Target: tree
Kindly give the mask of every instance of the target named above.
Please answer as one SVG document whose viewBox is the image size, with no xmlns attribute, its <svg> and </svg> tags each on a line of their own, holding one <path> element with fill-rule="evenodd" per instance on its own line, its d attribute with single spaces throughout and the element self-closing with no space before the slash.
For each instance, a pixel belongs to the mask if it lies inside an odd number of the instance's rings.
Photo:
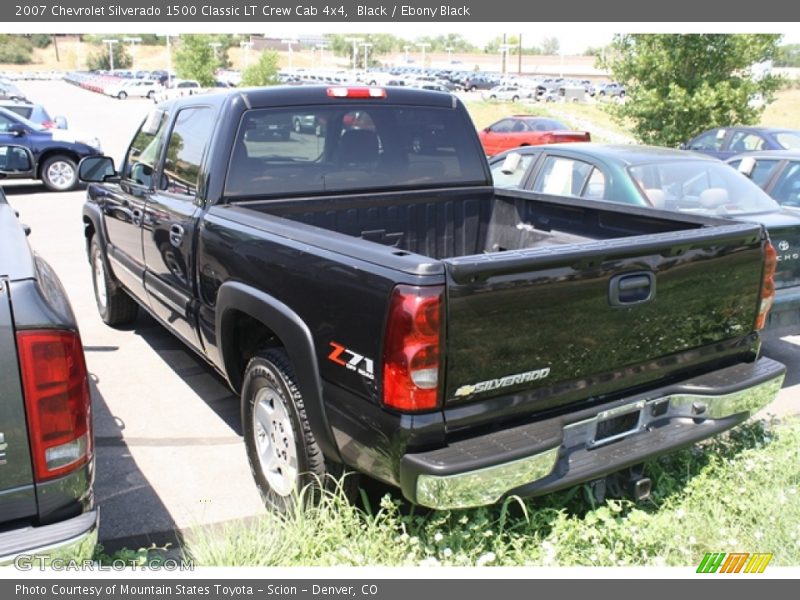
<svg viewBox="0 0 800 600">
<path fill-rule="evenodd" d="M 23 64 L 27 64 L 32 62 L 33 45 L 29 39 L 20 36 L 10 35 L 0 35 L 0 63 Z"/>
<path fill-rule="evenodd" d="M 102 44 L 102 46 L 87 58 L 87 66 L 89 70 L 110 70 L 111 66 L 109 52 L 107 44 Z M 132 65 L 132 59 L 127 49 L 122 41 L 118 43 L 112 44 L 113 62 L 114 69 L 129 69 Z M 105 38 L 109 40 L 114 38 Z"/>
<path fill-rule="evenodd" d="M 216 71 L 219 65 L 214 56 L 214 49 L 210 44 L 216 41 L 214 36 L 202 34 L 198 35 L 186 34 L 180 36 L 180 46 L 175 55 L 176 72 L 179 78 L 196 80 L 202 87 L 209 87 L 214 85 Z"/>
<path fill-rule="evenodd" d="M 259 57 L 257 62 L 245 69 L 242 75 L 242 86 L 262 86 L 275 85 L 279 83 L 278 78 L 278 54 L 274 51 L 264 51 Z"/>
<path fill-rule="evenodd" d="M 633 126 L 633 133 L 640 142 L 659 145 L 675 146 L 707 128 L 756 123 L 766 104 L 772 101 L 782 79 L 762 70 L 759 74 L 755 67 L 773 59 L 777 52 L 780 35 L 761 34 L 617 34 L 614 39 L 602 65 L 627 89 L 628 101 L 612 108 L 619 119 L 629 119 Z M 753 102 L 760 97 L 765 102 Z"/>
<path fill-rule="evenodd" d="M 560 50 L 560 45 L 558 37 L 546 37 L 542 42 L 542 46 L 541 51 L 542 55 L 558 55 Z"/>
</svg>

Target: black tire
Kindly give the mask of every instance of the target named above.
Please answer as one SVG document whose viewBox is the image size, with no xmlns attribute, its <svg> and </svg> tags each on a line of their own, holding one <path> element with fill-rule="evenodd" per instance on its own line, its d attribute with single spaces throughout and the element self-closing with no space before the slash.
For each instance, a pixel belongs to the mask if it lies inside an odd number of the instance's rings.
<svg viewBox="0 0 800 600">
<path fill-rule="evenodd" d="M 40 173 L 41 179 L 47 189 L 51 191 L 68 191 L 76 188 L 79 182 L 76 162 L 69 157 L 64 155 L 53 155 L 44 161 L 41 167 Z"/>
<path fill-rule="evenodd" d="M 146 96 L 147 99 L 153 100 L 154 98 L 154 92 L 153 90 L 149 90 Z"/>
<path fill-rule="evenodd" d="M 515 103 L 519 101 L 519 96 L 513 96 L 512 98 L 512 102 Z"/>
<path fill-rule="evenodd" d="M 120 91 L 117 96 L 117 98 L 121 100 L 125 100 L 128 96 L 128 94 L 124 91 Z"/>
<path fill-rule="evenodd" d="M 138 310 L 138 305 L 112 276 L 108 269 L 104 254 L 97 241 L 97 237 L 93 237 L 90 246 L 90 259 L 92 270 L 92 279 L 98 313 L 105 324 L 115 327 L 129 324 L 135 320 Z"/>
<path fill-rule="evenodd" d="M 301 131 L 301 123 L 299 119 L 295 119 L 294 122 L 294 130 L 296 133 L 300 133 Z"/>
<path fill-rule="evenodd" d="M 270 349 L 258 354 L 249 361 L 244 377 L 241 398 L 242 424 L 249 464 L 257 486 L 267 507 L 283 514 L 295 508 L 300 497 L 306 506 L 318 503 L 322 488 L 333 488 L 335 479 L 344 471 L 340 466 L 328 465 L 314 437 L 307 417 L 303 398 L 297 386 L 293 368 L 283 349 Z M 347 499 L 352 500 L 357 480 L 356 474 L 348 474 L 342 483 Z M 256 403 L 263 407 L 257 411 Z"/>
</svg>

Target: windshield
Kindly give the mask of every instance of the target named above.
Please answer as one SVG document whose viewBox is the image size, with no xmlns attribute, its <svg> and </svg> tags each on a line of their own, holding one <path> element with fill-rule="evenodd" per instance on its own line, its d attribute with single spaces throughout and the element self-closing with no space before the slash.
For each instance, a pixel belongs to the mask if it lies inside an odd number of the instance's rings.
<svg viewBox="0 0 800 600">
<path fill-rule="evenodd" d="M 722 162 L 690 159 L 639 165 L 629 167 L 629 172 L 645 195 L 656 208 L 712 216 L 731 216 L 776 211 L 780 209 L 779 205 L 749 179 Z"/>
<path fill-rule="evenodd" d="M 792 150 L 800 149 L 800 134 L 793 132 L 783 132 L 775 135 L 776 139 L 783 149 L 789 149 L 794 149 Z"/>
</svg>

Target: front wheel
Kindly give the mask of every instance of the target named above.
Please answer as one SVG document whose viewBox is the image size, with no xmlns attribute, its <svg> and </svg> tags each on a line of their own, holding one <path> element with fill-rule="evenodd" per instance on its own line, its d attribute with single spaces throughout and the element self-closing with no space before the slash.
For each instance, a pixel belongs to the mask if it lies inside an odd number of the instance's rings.
<svg viewBox="0 0 800 600">
<path fill-rule="evenodd" d="M 41 178 L 45 186 L 52 191 L 68 191 L 76 187 L 78 182 L 76 163 L 69 157 L 61 155 L 55 155 L 47 159 L 42 166 L 41 171 Z"/>
<path fill-rule="evenodd" d="M 126 99 L 128 95 L 126 92 L 122 91 L 120 91 L 117 96 L 119 100 L 124 100 Z"/>
<path fill-rule="evenodd" d="M 94 291 L 98 313 L 105 324 L 112 326 L 118 326 L 131 323 L 136 317 L 138 309 L 136 302 L 121 288 L 119 284 L 107 270 L 105 258 L 96 237 L 91 240 L 90 251 L 90 259 L 92 270 Z"/>
<path fill-rule="evenodd" d="M 299 498 L 306 504 L 314 504 L 319 500 L 322 487 L 327 485 L 330 478 L 322 452 L 313 435 L 306 413 L 303 397 L 299 391 L 290 361 L 283 350 L 271 349 L 258 354 L 250 360 L 245 373 L 242 389 L 242 422 L 248 458 L 255 481 L 267 507 L 282 513 L 289 511 L 296 506 Z"/>
</svg>

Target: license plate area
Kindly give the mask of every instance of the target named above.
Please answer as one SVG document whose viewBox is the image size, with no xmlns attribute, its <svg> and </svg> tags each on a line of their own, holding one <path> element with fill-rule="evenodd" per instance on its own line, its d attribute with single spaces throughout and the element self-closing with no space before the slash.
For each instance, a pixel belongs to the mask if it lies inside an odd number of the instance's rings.
<svg viewBox="0 0 800 600">
<path fill-rule="evenodd" d="M 587 446 L 596 447 L 623 438 L 639 430 L 642 422 L 642 411 L 645 404 L 644 401 L 603 412 L 597 415 L 594 436 Z"/>
</svg>

